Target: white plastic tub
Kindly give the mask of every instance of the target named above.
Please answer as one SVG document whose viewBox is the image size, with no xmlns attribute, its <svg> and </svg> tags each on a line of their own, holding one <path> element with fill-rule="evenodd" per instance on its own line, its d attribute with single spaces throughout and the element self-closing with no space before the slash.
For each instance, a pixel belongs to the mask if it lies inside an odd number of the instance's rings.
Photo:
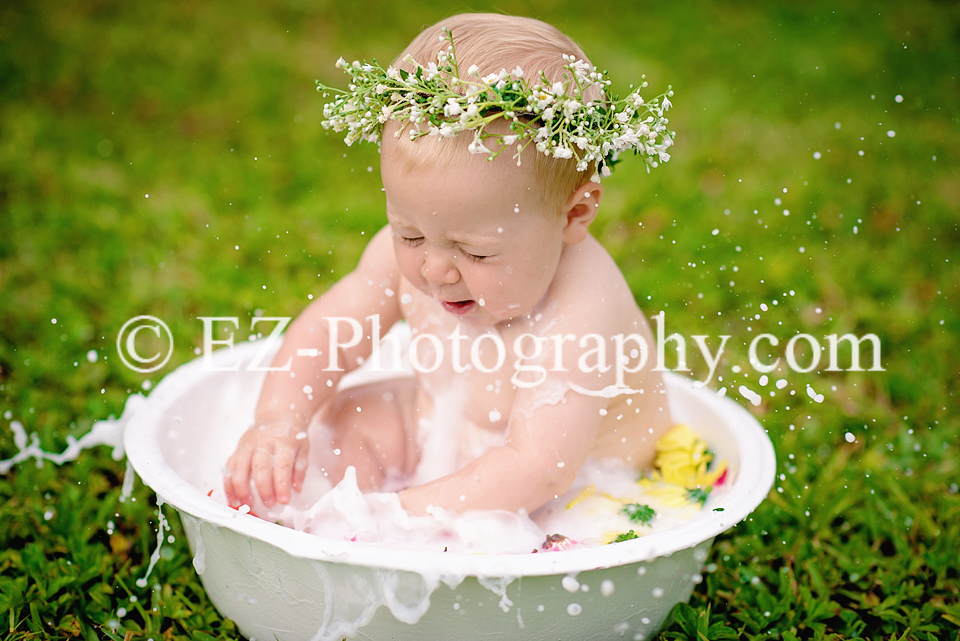
<svg viewBox="0 0 960 641">
<path fill-rule="evenodd" d="M 517 640 L 650 639 L 675 603 L 689 599 L 714 537 L 747 516 L 764 499 L 774 480 L 775 458 L 771 443 L 754 416 L 735 403 L 672 373 L 667 379 L 670 407 L 677 422 L 685 422 L 706 440 L 719 459 L 726 459 L 730 467 L 727 493 L 711 499 L 699 516 L 679 527 L 626 542 L 592 548 L 524 555 L 480 555 L 393 550 L 364 544 L 324 539 L 242 514 L 206 496 L 220 485 L 223 465 L 250 422 L 264 374 L 244 370 L 263 343 L 248 343 L 213 354 L 212 365 L 223 369 L 239 362 L 238 371 L 210 371 L 199 358 L 168 374 L 128 421 L 124 436 L 128 458 L 143 481 L 179 512 L 204 586 L 215 606 L 252 640 L 429 639 L 487 639 L 495 635 Z"/>
</svg>

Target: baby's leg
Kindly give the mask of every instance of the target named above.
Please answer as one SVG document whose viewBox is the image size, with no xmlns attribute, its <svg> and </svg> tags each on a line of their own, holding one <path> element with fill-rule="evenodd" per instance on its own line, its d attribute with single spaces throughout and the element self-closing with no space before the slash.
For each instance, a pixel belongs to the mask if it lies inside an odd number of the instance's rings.
<svg viewBox="0 0 960 641">
<path fill-rule="evenodd" d="M 385 479 L 396 474 L 407 476 L 414 472 L 418 458 L 415 436 L 416 384 L 411 377 L 380 382 L 348 389 L 338 393 L 337 397 L 318 412 L 310 427 L 310 464 L 333 484 L 341 480 L 347 467 L 351 465 L 356 468 L 358 485 L 362 491 L 380 490 Z"/>
</svg>

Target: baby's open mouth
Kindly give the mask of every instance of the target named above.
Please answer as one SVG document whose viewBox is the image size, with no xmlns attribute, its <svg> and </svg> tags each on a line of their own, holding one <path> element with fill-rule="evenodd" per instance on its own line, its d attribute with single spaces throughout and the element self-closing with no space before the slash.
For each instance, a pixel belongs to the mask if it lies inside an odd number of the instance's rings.
<svg viewBox="0 0 960 641">
<path fill-rule="evenodd" d="M 467 313 L 472 309 L 476 302 L 472 300 L 454 301 L 440 301 L 441 303 L 445 310 L 453 314 L 462 315 Z"/>
</svg>

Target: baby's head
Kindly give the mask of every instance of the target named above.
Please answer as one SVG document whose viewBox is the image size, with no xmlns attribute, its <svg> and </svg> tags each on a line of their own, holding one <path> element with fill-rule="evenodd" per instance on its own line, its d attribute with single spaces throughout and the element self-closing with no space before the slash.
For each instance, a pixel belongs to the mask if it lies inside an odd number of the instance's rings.
<svg viewBox="0 0 960 641">
<path fill-rule="evenodd" d="M 462 75 L 475 66 L 477 70 L 473 75 L 480 77 L 521 68 L 528 79 L 535 80 L 541 71 L 550 83 L 561 82 L 570 76 L 564 55 L 588 62 L 586 56 L 572 40 L 553 26 L 532 18 L 482 13 L 467 13 L 453 16 L 423 30 L 394 61 L 393 66 L 411 72 L 415 71 L 415 66 L 406 60 L 409 56 L 423 66 L 437 61 L 438 52 L 446 50 L 448 43 L 443 38 L 443 28 L 452 32 L 458 66 Z M 475 160 L 467 148 L 474 138 L 469 131 L 452 138 L 424 136 L 412 141 L 406 136 L 394 136 L 402 125 L 390 120 L 384 127 L 383 144 L 390 147 L 388 155 L 408 167 L 453 166 L 463 167 Z M 521 172 L 534 176 L 546 209 L 559 213 L 575 191 L 591 179 L 596 173 L 595 163 L 591 163 L 585 171 L 577 171 L 577 158 L 562 159 L 537 152 L 531 144 L 522 154 Z M 500 118 L 487 127 L 492 133 L 509 134 L 508 123 Z M 599 86 L 585 87 L 583 100 L 598 100 L 602 95 Z M 513 148 L 507 148 L 495 162 L 516 164 Z"/>
<path fill-rule="evenodd" d="M 533 143 L 523 150 L 519 167 L 512 147 L 492 160 L 489 153 L 471 153 L 474 131 L 467 131 L 455 136 L 425 135 L 412 140 L 408 134 L 395 135 L 402 125 L 391 119 L 384 124 L 381 154 L 381 172 L 397 262 L 403 277 L 470 325 L 489 326 L 535 312 L 554 280 L 564 247 L 582 242 L 602 198 L 602 187 L 590 181 L 596 168 L 577 171 L 577 158 L 559 159 L 537 151 Z M 566 54 L 582 60 L 583 54 L 575 44 L 554 28 L 533 19 L 487 14 L 457 15 L 423 31 L 399 57 L 395 65 L 412 72 L 415 66 L 403 60 L 409 55 L 425 68 L 448 43 L 441 41 L 442 27 L 450 30 L 461 75 L 476 65 L 475 77 L 521 67 L 525 74 L 543 72 L 552 83 L 562 81 Z M 496 115 L 486 128 L 494 135 L 510 135 L 509 123 Z M 587 100 L 600 97 L 599 89 L 581 98 Z M 406 122 L 407 131 L 416 125 Z"/>
</svg>

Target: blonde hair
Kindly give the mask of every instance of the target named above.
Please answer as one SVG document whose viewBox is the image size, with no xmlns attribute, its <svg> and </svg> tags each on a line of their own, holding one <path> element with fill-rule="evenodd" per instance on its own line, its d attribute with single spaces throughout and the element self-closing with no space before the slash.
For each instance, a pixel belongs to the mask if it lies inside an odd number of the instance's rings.
<svg viewBox="0 0 960 641">
<path fill-rule="evenodd" d="M 553 26 L 536 19 L 487 13 L 466 13 L 453 16 L 424 29 L 395 59 L 393 66 L 412 72 L 415 68 L 403 59 L 409 55 L 421 65 L 436 61 L 438 52 L 446 48 L 448 43 L 439 41 L 444 27 L 452 32 L 458 66 L 463 74 L 474 64 L 478 67 L 479 77 L 521 66 L 525 77 L 534 82 L 541 71 L 551 83 L 562 81 L 569 72 L 563 68 L 566 63 L 562 56 L 568 54 L 589 62 L 579 46 Z M 595 162 L 584 171 L 576 171 L 577 158 L 557 159 L 535 151 L 531 145 L 522 156 L 530 161 L 530 153 L 535 156 L 535 172 L 545 205 L 559 212 L 575 190 L 590 180 L 596 172 Z M 446 165 L 457 165 L 464 161 L 472 136 L 468 131 L 452 140 L 427 135 L 411 142 L 407 136 L 400 136 L 395 143 L 411 163 L 431 162 Z M 592 87 L 584 91 L 585 100 L 597 100 L 602 94 L 598 88 Z M 496 161 L 512 161 L 513 149 L 507 147 Z"/>
</svg>

